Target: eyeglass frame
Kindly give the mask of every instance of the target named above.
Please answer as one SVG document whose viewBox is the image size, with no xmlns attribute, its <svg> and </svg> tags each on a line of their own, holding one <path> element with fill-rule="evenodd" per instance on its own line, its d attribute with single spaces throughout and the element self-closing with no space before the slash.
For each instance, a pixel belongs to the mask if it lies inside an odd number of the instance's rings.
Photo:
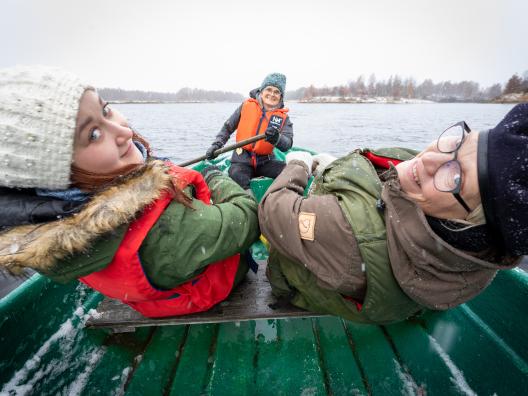
<svg viewBox="0 0 528 396">
<path fill-rule="evenodd" d="M 455 188 L 451 190 L 445 191 L 441 190 L 436 186 L 436 182 L 434 182 L 434 185 L 437 190 L 443 192 L 452 193 L 456 200 L 463 206 L 465 210 L 470 214 L 471 210 L 467 204 L 460 195 L 462 182 L 462 167 L 460 163 L 457 158 L 459 149 L 463 144 L 465 140 L 467 134 L 471 133 L 471 130 L 465 121 L 460 121 L 445 129 L 439 136 L 437 140 L 437 150 L 442 153 L 447 154 L 454 153 L 454 158 L 451 160 L 446 162 L 440 166 L 437 170 L 446 164 L 455 161 L 461 172 L 460 177 Z M 462 138 L 459 143 L 454 150 L 448 151 L 444 151 L 440 149 L 439 144 L 441 138 L 444 133 L 450 129 L 457 126 L 461 126 L 463 129 Z M 433 177 L 433 181 L 437 173 L 435 172 Z"/>
<path fill-rule="evenodd" d="M 262 89 L 264 90 L 261 91 L 264 91 L 268 90 L 271 95 L 275 96 L 280 98 L 282 95 L 280 89 L 277 88 L 269 85 Z M 269 89 L 271 88 L 275 88 L 275 90 Z"/>
</svg>

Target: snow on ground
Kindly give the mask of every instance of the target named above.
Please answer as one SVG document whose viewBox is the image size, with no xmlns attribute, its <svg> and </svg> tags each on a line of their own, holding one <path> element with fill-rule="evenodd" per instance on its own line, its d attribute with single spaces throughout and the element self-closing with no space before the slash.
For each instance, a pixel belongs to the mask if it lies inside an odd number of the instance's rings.
<svg viewBox="0 0 528 396">
<path fill-rule="evenodd" d="M 302 103 L 367 103 L 390 104 L 412 104 L 435 103 L 433 101 L 418 99 L 394 98 L 390 97 L 351 97 L 329 96 L 318 96 L 310 99 L 299 100 Z"/>
</svg>

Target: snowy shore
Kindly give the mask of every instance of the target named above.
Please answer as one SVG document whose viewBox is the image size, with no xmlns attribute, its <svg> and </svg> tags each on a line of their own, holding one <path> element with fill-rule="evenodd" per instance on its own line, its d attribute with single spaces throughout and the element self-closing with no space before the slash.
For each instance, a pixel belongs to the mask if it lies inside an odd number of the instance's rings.
<svg viewBox="0 0 528 396">
<path fill-rule="evenodd" d="M 396 98 L 390 97 L 350 97 L 328 96 L 319 96 L 309 99 L 305 99 L 297 101 L 300 103 L 362 103 L 385 104 L 418 104 L 435 103 L 434 101 L 419 99 Z"/>
</svg>

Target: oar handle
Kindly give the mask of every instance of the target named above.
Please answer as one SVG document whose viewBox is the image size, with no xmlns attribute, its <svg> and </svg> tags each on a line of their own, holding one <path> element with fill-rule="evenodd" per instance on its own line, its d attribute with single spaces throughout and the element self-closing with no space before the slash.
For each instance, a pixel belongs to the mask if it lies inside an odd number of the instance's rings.
<svg viewBox="0 0 528 396">
<path fill-rule="evenodd" d="M 214 151 L 214 155 L 215 157 L 219 155 L 236 149 L 244 146 L 258 141 L 266 138 L 266 134 L 261 134 L 263 135 L 258 135 L 231 145 L 224 147 Z M 206 154 L 191 160 L 186 161 L 182 163 L 178 164 L 178 166 L 183 167 L 193 164 L 197 163 L 206 159 L 207 159 Z"/>
</svg>

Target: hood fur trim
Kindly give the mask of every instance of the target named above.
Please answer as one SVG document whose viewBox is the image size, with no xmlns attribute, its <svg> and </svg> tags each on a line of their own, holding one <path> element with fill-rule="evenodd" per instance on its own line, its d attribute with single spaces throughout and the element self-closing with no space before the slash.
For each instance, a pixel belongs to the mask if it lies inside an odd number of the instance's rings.
<svg viewBox="0 0 528 396">
<path fill-rule="evenodd" d="M 168 173 L 168 168 L 162 161 L 156 160 L 148 163 L 138 171 L 128 176 L 115 185 L 109 187 L 96 194 L 84 207 L 79 213 L 67 218 L 47 223 L 19 226 L 11 229 L 0 235 L 0 269 L 5 269 L 14 274 L 18 274 L 26 267 L 44 271 L 63 258 L 87 250 L 93 241 L 100 236 L 113 230 L 124 224 L 131 222 L 143 208 L 160 197 L 162 192 L 172 185 L 172 178 Z"/>
</svg>

